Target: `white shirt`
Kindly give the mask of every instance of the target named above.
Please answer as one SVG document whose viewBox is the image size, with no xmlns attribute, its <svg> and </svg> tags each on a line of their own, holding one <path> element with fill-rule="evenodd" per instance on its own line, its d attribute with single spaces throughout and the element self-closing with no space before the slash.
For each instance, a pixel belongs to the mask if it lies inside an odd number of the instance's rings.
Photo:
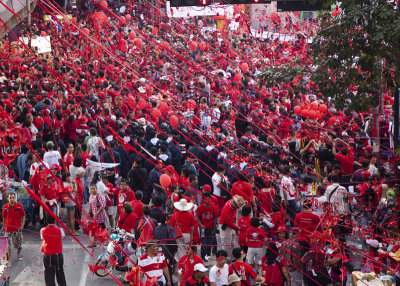
<svg viewBox="0 0 400 286">
<path fill-rule="evenodd" d="M 221 179 L 221 177 L 217 172 L 212 176 L 213 190 L 213 194 L 217 196 L 221 196 L 221 189 L 218 185 Z"/>
<path fill-rule="evenodd" d="M 224 264 L 223 268 L 219 268 L 215 265 L 210 269 L 209 274 L 209 278 L 210 282 L 215 283 L 216 286 L 228 285 L 228 282 L 229 268 L 228 264 Z"/>
<path fill-rule="evenodd" d="M 346 211 L 345 206 L 345 200 L 347 196 L 347 190 L 345 187 L 341 186 L 337 183 L 334 183 L 326 188 L 325 196 L 327 199 L 332 205 L 334 210 L 336 210 L 340 213 L 344 213 Z M 334 191 L 332 195 L 330 194 Z"/>
<path fill-rule="evenodd" d="M 60 153 L 57 151 L 52 150 L 54 151 L 49 151 L 44 154 L 43 158 L 43 162 L 47 163 L 48 166 L 53 166 L 51 165 L 55 164 L 59 166 L 59 160 L 61 160 L 62 159 Z"/>
<path fill-rule="evenodd" d="M 105 191 L 108 190 L 108 189 L 102 181 L 100 181 L 96 183 L 97 191 L 100 195 L 102 195 L 105 200 Z"/>
<path fill-rule="evenodd" d="M 295 198 L 296 192 L 291 178 L 286 176 L 283 176 L 281 180 L 280 188 L 282 192 L 286 192 L 287 196 L 287 200 L 294 200 Z M 283 193 L 282 194 L 282 198 L 284 198 Z"/>
</svg>

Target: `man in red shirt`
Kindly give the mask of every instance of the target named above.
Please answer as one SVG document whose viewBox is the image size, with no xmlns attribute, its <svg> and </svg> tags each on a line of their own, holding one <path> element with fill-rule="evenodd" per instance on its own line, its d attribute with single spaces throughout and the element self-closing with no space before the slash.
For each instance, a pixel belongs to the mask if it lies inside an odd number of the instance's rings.
<svg viewBox="0 0 400 286">
<path fill-rule="evenodd" d="M 232 185 L 232 196 L 233 196 L 237 195 L 242 197 L 246 203 L 247 205 L 251 205 L 251 204 L 253 200 L 253 191 L 250 183 L 247 182 L 247 179 L 245 175 L 241 173 L 239 173 L 239 180 Z"/>
<path fill-rule="evenodd" d="M 337 153 L 335 144 L 333 144 L 332 153 L 335 157 L 335 160 L 338 161 L 342 169 L 343 175 L 342 173 L 342 178 L 343 182 L 350 182 L 350 179 L 353 173 L 354 161 L 354 151 L 352 147 L 346 142 L 338 138 L 337 138 L 333 140 L 336 144 L 338 142 L 346 146 L 346 147 L 341 149 L 341 152 Z"/>
<path fill-rule="evenodd" d="M 215 237 L 215 229 L 217 218 L 218 218 L 217 209 L 215 206 L 211 206 L 211 193 L 207 192 L 203 194 L 203 201 L 201 205 L 197 208 L 196 213 L 196 218 L 198 222 L 200 227 L 204 232 L 201 238 L 202 242 L 201 256 L 204 260 L 207 256 L 211 256 L 211 248 L 213 244 Z"/>
<path fill-rule="evenodd" d="M 65 276 L 63 267 L 64 267 L 63 257 L 62 250 L 63 252 L 62 239 L 65 235 L 63 230 L 55 225 L 55 219 L 51 215 L 47 215 L 46 218 L 48 225 L 41 229 L 40 235 L 42 240 L 42 246 L 41 250 L 44 255 L 43 261 L 44 267 L 45 285 L 48 286 L 56 285 L 55 282 L 55 277 L 57 278 L 57 282 L 59 286 L 67 286 Z"/>
<path fill-rule="evenodd" d="M 318 215 L 312 213 L 312 202 L 308 199 L 303 202 L 303 212 L 296 215 L 294 223 L 294 227 L 298 227 L 299 235 L 299 244 L 301 248 L 301 258 L 307 252 L 310 247 L 309 241 L 309 237 L 313 232 L 317 230 L 317 229 L 320 224 L 320 219 Z"/>
<path fill-rule="evenodd" d="M 142 201 L 143 197 L 143 192 L 139 190 L 138 189 L 135 193 L 135 200 L 130 201 L 133 211 L 137 216 L 139 218 L 143 216 L 142 208 L 143 206 L 144 205 Z"/>
<path fill-rule="evenodd" d="M 65 172 L 69 172 L 69 166 L 73 163 L 74 159 L 73 150 L 74 152 L 74 145 L 71 143 L 69 143 L 67 148 L 67 152 L 64 156 L 63 158 L 64 170 Z"/>
<path fill-rule="evenodd" d="M 135 199 L 135 194 L 130 188 L 128 184 L 128 180 L 126 179 L 122 179 L 120 183 L 120 187 L 118 191 L 117 204 L 117 217 L 119 216 L 123 205 L 125 202 L 129 202 Z"/>
<path fill-rule="evenodd" d="M 8 260 L 11 261 L 11 244 L 12 242 L 17 250 L 18 260 L 22 260 L 22 257 L 20 253 L 22 248 L 22 230 L 24 227 L 26 216 L 23 206 L 19 203 L 16 202 L 16 197 L 15 193 L 11 192 L 8 195 L 8 201 L 10 202 L 4 205 L 2 213 L 3 221 L 3 227 L 7 237 L 8 256 Z"/>
<path fill-rule="evenodd" d="M 229 265 L 229 275 L 235 274 L 240 278 L 242 282 L 241 286 L 247 286 L 251 285 L 249 277 L 257 282 L 259 282 L 264 283 L 265 279 L 259 276 L 257 276 L 257 274 L 250 265 L 244 262 L 245 253 L 244 252 L 240 247 L 237 247 L 232 250 L 232 256 L 236 259 L 234 260 L 236 261 Z"/>
<path fill-rule="evenodd" d="M 197 247 L 193 245 L 187 244 L 185 246 L 186 255 L 182 256 L 178 264 L 178 286 L 184 286 L 186 282 L 194 273 L 194 266 L 199 263 L 203 264 L 203 260 L 196 254 L 195 254 L 197 251 Z"/>
<path fill-rule="evenodd" d="M 231 248 L 233 248 L 235 240 L 236 232 L 240 229 L 236 224 L 236 210 L 244 206 L 245 202 L 241 196 L 235 195 L 231 200 L 227 201 L 222 209 L 219 222 L 219 226 L 221 239 L 222 249 L 226 251 L 231 258 L 230 252 Z"/>
</svg>

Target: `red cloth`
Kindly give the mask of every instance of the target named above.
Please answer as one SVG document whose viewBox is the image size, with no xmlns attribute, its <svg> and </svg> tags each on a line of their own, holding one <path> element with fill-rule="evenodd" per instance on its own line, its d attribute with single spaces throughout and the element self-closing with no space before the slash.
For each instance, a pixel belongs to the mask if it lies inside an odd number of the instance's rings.
<svg viewBox="0 0 400 286">
<path fill-rule="evenodd" d="M 125 202 L 129 202 L 133 200 L 135 200 L 135 194 L 128 186 L 128 190 L 124 191 L 121 189 L 116 190 L 118 191 L 117 206 L 118 214 L 121 214 L 121 209 L 124 203 Z"/>
<path fill-rule="evenodd" d="M 67 169 L 65 170 L 69 170 L 69 166 L 73 163 L 74 159 L 74 158 L 73 154 L 69 155 L 67 152 L 64 156 L 63 160 L 64 166 Z"/>
<path fill-rule="evenodd" d="M 23 207 L 20 203 L 15 202 L 13 208 L 8 202 L 3 208 L 2 215 L 4 223 L 5 232 L 14 232 L 18 230 L 21 226 L 22 222 L 22 217 L 27 215 L 26 214 Z"/>
<path fill-rule="evenodd" d="M 220 218 L 219 223 L 220 224 L 225 224 L 229 227 L 235 230 L 239 230 L 239 228 L 236 224 L 235 226 L 236 220 L 236 209 L 232 208 L 231 203 L 234 200 L 232 199 L 228 201 L 227 201 L 222 209 Z"/>
<path fill-rule="evenodd" d="M 237 271 L 239 278 L 243 281 L 247 281 L 244 283 L 242 282 L 242 285 L 251 285 L 249 277 L 250 278 L 255 279 L 257 276 L 257 274 L 250 265 L 244 262 L 235 262 L 229 265 L 229 275 L 236 274 Z M 236 271 L 236 273 L 233 269 L 233 265 L 235 267 Z"/>
<path fill-rule="evenodd" d="M 192 258 L 190 258 L 186 255 L 185 255 L 179 260 L 178 267 L 178 272 L 179 270 L 182 276 L 182 280 L 181 285 L 185 285 L 186 280 L 190 278 L 194 273 L 194 266 L 199 263 L 204 264 L 204 263 L 200 256 L 199 256 L 195 254 L 194 253 Z"/>
<path fill-rule="evenodd" d="M 189 211 L 183 212 L 176 210 L 174 214 L 174 215 L 171 216 L 171 226 L 180 225 L 182 233 L 191 233 L 191 227 L 197 225 L 196 221 L 193 214 Z"/>
<path fill-rule="evenodd" d="M 77 196 L 80 203 L 81 204 L 83 203 L 84 197 L 83 198 L 84 190 L 83 183 L 81 179 L 77 177 L 76 176 L 75 181 L 77 185 Z"/>
<path fill-rule="evenodd" d="M 51 224 L 41 229 L 42 245 L 41 251 L 45 254 L 52 255 L 62 253 L 63 248 L 62 245 L 62 235 L 61 228 Z"/>
<path fill-rule="evenodd" d="M 236 181 L 232 186 L 232 196 L 238 195 L 243 197 L 244 200 L 248 202 L 249 204 L 253 197 L 253 193 L 252 188 L 250 183 L 243 181 Z"/>
<path fill-rule="evenodd" d="M 127 213 L 121 213 L 120 218 L 119 216 L 118 222 L 117 224 L 120 229 L 124 229 L 126 231 L 130 233 L 132 233 L 132 230 L 134 230 L 138 218 L 136 214 L 132 212 L 129 215 L 126 219 Z"/>
<path fill-rule="evenodd" d="M 84 152 L 80 155 L 82 159 L 82 165 L 85 169 L 88 165 L 87 160 L 90 159 L 90 156 L 88 152 Z"/>
<path fill-rule="evenodd" d="M 279 257 L 277 259 L 272 265 L 268 265 L 267 262 L 267 258 L 263 255 L 261 262 L 262 272 L 264 272 L 265 283 L 262 285 L 271 286 L 279 286 L 283 285 L 283 281 L 281 269 L 286 266 L 285 262 L 283 258 Z M 279 262 L 277 261 L 280 260 Z"/>
<path fill-rule="evenodd" d="M 130 201 L 133 211 L 138 217 L 142 217 L 143 215 L 142 208 L 144 204 L 141 201 L 137 200 L 134 200 Z"/>
<path fill-rule="evenodd" d="M 295 218 L 294 225 L 299 228 L 299 240 L 308 241 L 309 241 L 309 235 L 316 230 L 317 227 L 320 223 L 320 219 L 318 215 L 311 213 L 302 212 L 298 214 L 297 214 Z"/>
<path fill-rule="evenodd" d="M 247 231 L 250 225 L 251 217 L 249 216 L 243 216 L 239 218 L 238 223 L 239 229 L 238 240 L 238 244 L 241 246 L 247 246 L 247 242 L 246 239 L 247 235 Z"/>
<path fill-rule="evenodd" d="M 137 227 L 137 231 L 141 230 L 140 231 L 140 236 L 137 242 L 139 246 L 145 246 L 147 241 L 149 240 L 153 240 L 154 238 L 154 230 L 156 226 L 155 225 L 154 221 L 149 217 L 143 217 L 139 219 L 139 222 Z"/>
<path fill-rule="evenodd" d="M 203 204 L 199 206 L 196 211 L 196 214 L 199 219 L 201 223 L 204 227 L 205 229 L 209 229 L 214 227 L 214 220 L 218 217 L 217 210 L 215 207 L 210 205 L 211 206 L 207 207 Z"/>
<path fill-rule="evenodd" d="M 343 176 L 344 175 L 348 175 L 353 173 L 354 158 L 354 154 L 352 150 L 350 148 L 347 156 L 345 156 L 342 154 L 337 154 L 335 159 L 339 162 L 342 169 Z"/>
<path fill-rule="evenodd" d="M 267 188 L 263 188 L 260 192 L 258 198 L 260 201 L 261 208 L 267 212 L 268 213 L 272 212 L 271 211 L 271 204 L 273 199 L 276 194 L 276 190 L 273 188 L 269 189 Z"/>
<path fill-rule="evenodd" d="M 264 245 L 263 240 L 265 236 L 266 238 L 266 233 L 261 229 L 257 227 L 255 227 L 249 226 L 246 232 L 247 246 L 253 248 L 260 248 Z"/>
</svg>

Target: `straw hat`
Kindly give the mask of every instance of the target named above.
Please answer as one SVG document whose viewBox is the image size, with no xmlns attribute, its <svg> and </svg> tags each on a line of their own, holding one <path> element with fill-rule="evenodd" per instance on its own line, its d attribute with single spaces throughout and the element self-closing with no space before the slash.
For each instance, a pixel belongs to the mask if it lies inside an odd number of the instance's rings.
<svg viewBox="0 0 400 286">
<path fill-rule="evenodd" d="M 400 261 L 400 248 L 396 253 L 390 252 L 389 255 L 391 257 L 395 260 L 398 261 Z"/>
<path fill-rule="evenodd" d="M 175 208 L 181 211 L 187 211 L 191 209 L 192 209 L 193 205 L 192 203 L 188 203 L 186 199 L 182 198 L 179 202 L 175 202 L 174 205 Z"/>
<path fill-rule="evenodd" d="M 245 202 L 242 196 L 237 195 L 236 194 L 233 198 L 234 201 L 238 207 L 238 208 L 242 208 L 245 204 Z"/>
<path fill-rule="evenodd" d="M 231 274 L 230 276 L 229 274 L 228 280 L 228 284 L 231 285 L 232 283 L 241 281 L 241 279 L 235 274 Z"/>
</svg>

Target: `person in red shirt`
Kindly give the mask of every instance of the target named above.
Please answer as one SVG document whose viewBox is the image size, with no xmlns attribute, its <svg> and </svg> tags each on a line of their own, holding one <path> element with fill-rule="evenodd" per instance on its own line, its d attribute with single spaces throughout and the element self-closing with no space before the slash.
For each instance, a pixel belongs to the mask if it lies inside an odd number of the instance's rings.
<svg viewBox="0 0 400 286">
<path fill-rule="evenodd" d="M 310 247 L 309 241 L 309 237 L 313 232 L 317 230 L 317 229 L 320 224 L 320 219 L 318 215 L 312 213 L 312 202 L 308 199 L 303 202 L 303 212 L 296 215 L 294 223 L 294 227 L 298 227 L 299 235 L 299 244 L 301 248 L 301 257 L 307 252 Z"/>
<path fill-rule="evenodd" d="M 133 212 L 131 204 L 129 202 L 125 202 L 121 210 L 121 214 L 120 216 L 117 224 L 120 229 L 124 229 L 126 232 L 133 233 L 138 218 L 136 214 Z"/>
<path fill-rule="evenodd" d="M 240 247 L 237 247 L 232 250 L 232 256 L 236 259 L 233 263 L 229 265 L 229 275 L 236 274 L 241 280 L 241 285 L 244 286 L 251 286 L 250 279 L 263 283 L 265 279 L 259 276 L 257 276 L 257 274 L 252 267 L 248 264 L 244 262 L 245 253 L 244 252 Z"/>
<path fill-rule="evenodd" d="M 54 182 L 52 174 L 48 174 L 47 177 L 47 183 L 41 186 L 39 192 L 40 195 L 43 202 L 47 204 L 50 209 L 55 213 L 57 214 L 57 199 L 58 197 L 56 191 L 57 182 Z"/>
<path fill-rule="evenodd" d="M 71 143 L 69 143 L 67 148 L 67 152 L 64 156 L 63 159 L 64 168 L 65 172 L 69 172 L 69 168 L 72 163 L 73 163 L 74 159 L 73 150 L 74 152 L 74 145 Z"/>
<path fill-rule="evenodd" d="M 171 217 L 171 224 L 175 229 L 177 240 L 178 248 L 178 257 L 182 257 L 184 250 L 183 248 L 186 243 L 191 243 L 193 239 L 195 227 L 197 223 L 191 211 L 190 211 L 193 207 L 193 203 L 188 202 L 183 198 L 178 202 L 174 203 L 175 212 Z"/>
<path fill-rule="evenodd" d="M 278 255 L 278 247 L 274 242 L 270 242 L 268 245 L 265 256 L 263 256 L 260 263 L 263 275 L 265 282 L 263 285 L 270 286 L 280 286 L 284 285 L 283 275 L 286 279 L 286 281 L 290 281 L 284 258 Z"/>
<path fill-rule="evenodd" d="M 55 218 L 50 215 L 47 215 L 46 218 L 48 225 L 40 230 L 40 234 L 42 241 L 42 246 L 41 250 L 44 255 L 43 262 L 44 268 L 45 284 L 46 286 L 55 285 L 55 276 L 59 286 L 67 286 L 66 281 L 63 266 L 64 268 L 63 254 L 62 239 L 65 235 L 63 230 L 55 225 Z"/>
<path fill-rule="evenodd" d="M 184 286 L 186 282 L 194 273 L 194 266 L 199 263 L 203 264 L 203 259 L 202 261 L 201 257 L 196 254 L 197 250 L 197 247 L 193 245 L 187 244 L 186 243 L 185 248 L 186 255 L 182 256 L 178 263 L 178 286 Z"/>
<path fill-rule="evenodd" d="M 81 156 L 82 160 L 82 165 L 85 169 L 88 165 L 87 160 L 90 159 L 90 155 L 87 151 L 87 144 L 83 143 L 82 142 L 81 148 L 82 152 L 80 156 Z"/>
<path fill-rule="evenodd" d="M 22 249 L 22 230 L 24 227 L 26 216 L 23 206 L 19 203 L 16 202 L 16 193 L 10 192 L 7 196 L 9 203 L 5 204 L 3 208 L 2 214 L 3 222 L 3 228 L 7 236 L 8 260 L 11 261 L 11 246 L 12 242 L 17 250 L 18 260 L 22 260 L 22 257 L 20 253 Z"/>
<path fill-rule="evenodd" d="M 147 241 L 149 240 L 153 240 L 154 238 L 154 230 L 157 224 L 155 220 L 150 217 L 150 215 L 151 207 L 147 205 L 142 206 L 143 216 L 136 220 L 135 231 L 135 238 L 137 242 L 138 246 L 142 247 L 145 246 Z"/>
<path fill-rule="evenodd" d="M 343 175 L 342 173 L 342 178 L 343 182 L 350 182 L 350 179 L 353 173 L 354 163 L 354 151 L 352 147 L 346 142 L 338 138 L 334 139 L 335 143 L 339 142 L 347 147 L 341 149 L 339 153 L 336 151 L 336 147 L 333 143 L 332 154 L 337 157 L 335 157 L 335 160 L 338 161 L 342 169 Z"/>
<path fill-rule="evenodd" d="M 142 209 L 143 205 L 144 205 L 142 201 L 143 197 L 143 192 L 139 190 L 138 189 L 135 193 L 135 200 L 130 201 L 133 211 L 138 217 L 142 217 L 143 215 Z"/>
<path fill-rule="evenodd" d="M 227 201 L 222 209 L 219 221 L 219 226 L 221 239 L 222 249 L 226 251 L 230 257 L 230 252 L 233 247 L 235 239 L 236 233 L 240 228 L 236 225 L 236 211 L 245 205 L 245 202 L 241 196 L 235 195 L 231 200 Z"/>
<path fill-rule="evenodd" d="M 232 185 L 232 196 L 238 195 L 242 197 L 246 203 L 246 204 L 250 205 L 253 201 L 253 191 L 250 183 L 247 182 L 247 179 L 245 175 L 241 173 L 239 173 L 239 180 Z"/>
<path fill-rule="evenodd" d="M 215 206 L 211 206 L 211 193 L 208 192 L 203 194 L 203 201 L 201 205 L 197 208 L 196 213 L 196 218 L 198 222 L 200 227 L 204 232 L 201 238 L 202 243 L 201 256 L 204 259 L 211 254 L 211 250 L 213 243 L 215 239 L 215 230 L 216 222 L 218 217 L 217 210 Z"/>
<path fill-rule="evenodd" d="M 239 246 L 243 249 L 246 254 L 248 249 L 246 237 L 247 235 L 247 231 L 250 225 L 251 217 L 250 218 L 251 211 L 251 207 L 244 205 L 241 212 L 242 214 L 238 221 L 239 230 L 238 235 L 238 242 Z"/>
<path fill-rule="evenodd" d="M 250 223 L 250 225 L 247 230 L 246 239 L 246 243 L 248 247 L 247 257 L 246 261 L 254 268 L 258 271 L 258 265 L 261 259 L 262 248 L 264 244 L 264 241 L 266 237 L 266 233 L 260 228 L 260 220 L 256 217 L 252 217 Z"/>
<path fill-rule="evenodd" d="M 135 199 L 135 194 L 130 188 L 128 184 L 128 180 L 126 179 L 122 179 L 120 183 L 120 187 L 118 191 L 117 204 L 117 217 L 119 216 L 123 205 L 125 202 L 129 202 Z"/>
<path fill-rule="evenodd" d="M 208 277 L 206 277 L 206 272 L 209 270 L 201 263 L 199 263 L 194 266 L 194 272 L 193 276 L 188 279 L 185 284 L 185 286 L 193 286 L 191 285 L 200 286 L 207 286 L 211 283 L 210 282 Z"/>
</svg>

